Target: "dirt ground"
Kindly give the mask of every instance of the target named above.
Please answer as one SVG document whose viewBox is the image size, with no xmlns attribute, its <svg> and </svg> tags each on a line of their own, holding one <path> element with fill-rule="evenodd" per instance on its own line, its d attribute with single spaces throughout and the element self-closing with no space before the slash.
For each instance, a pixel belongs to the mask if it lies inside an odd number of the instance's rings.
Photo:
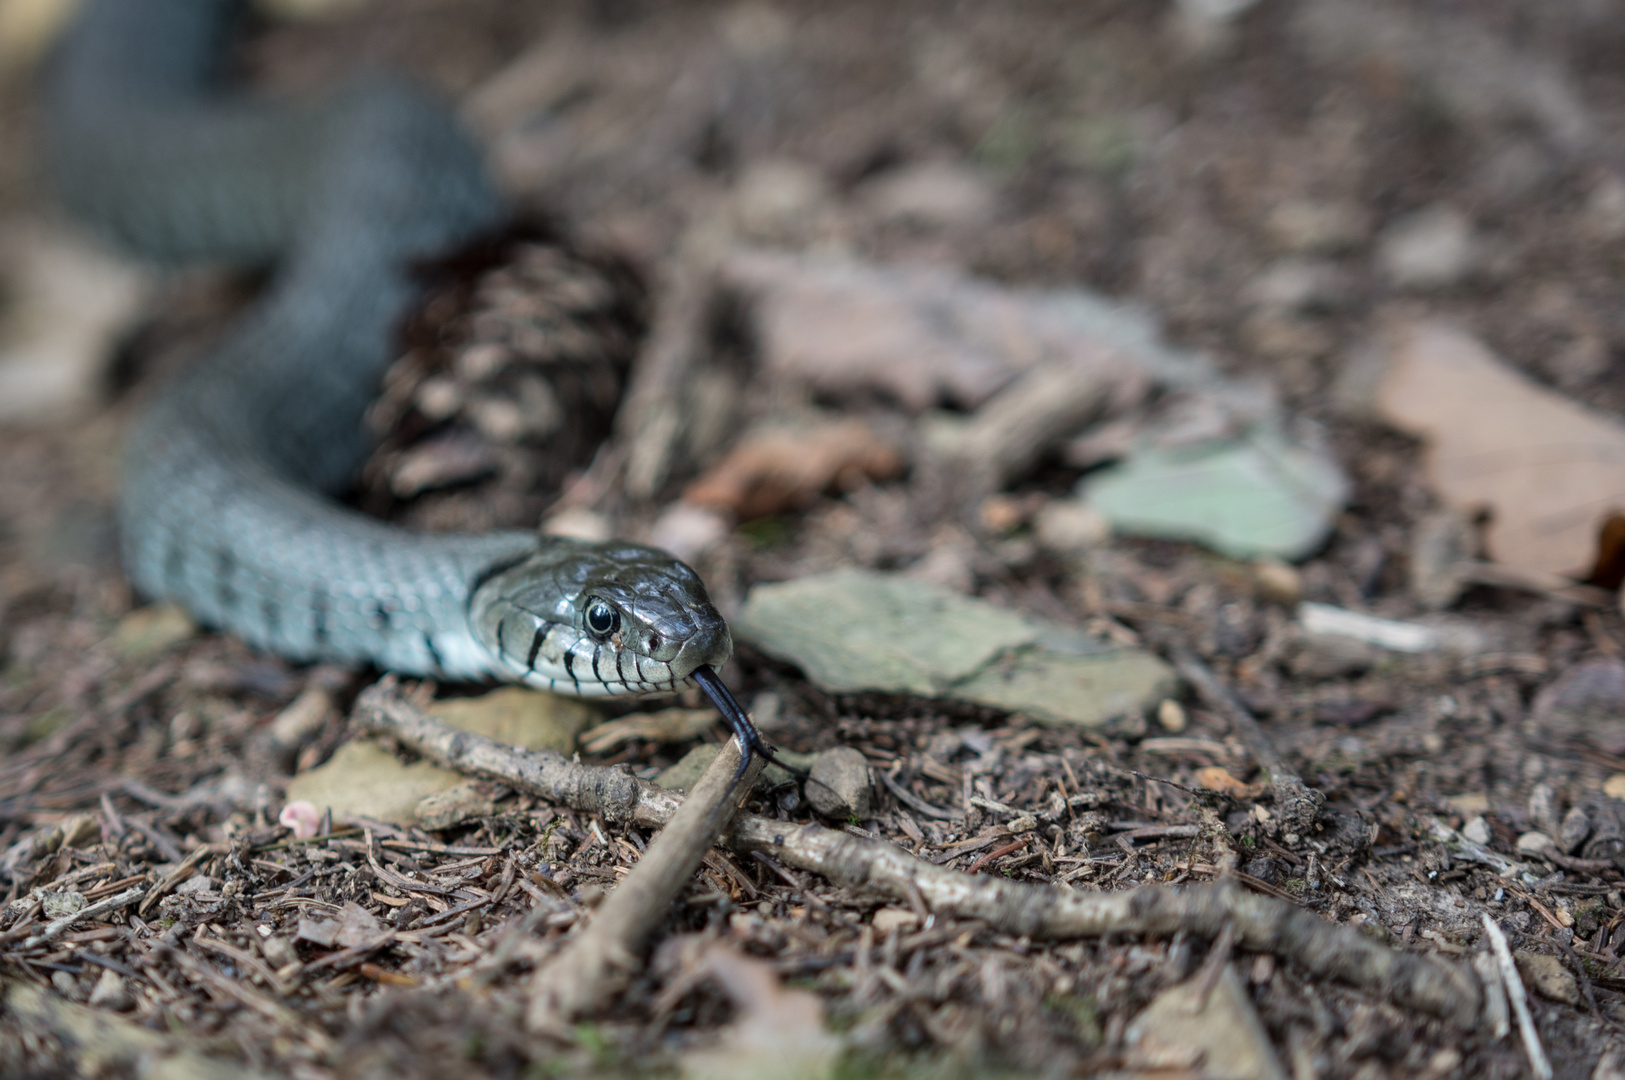
<svg viewBox="0 0 1625 1080">
<path fill-rule="evenodd" d="M 1609 0 L 1262 3 L 1208 24 L 1165 3 L 536 3 L 513 0 L 395 0 L 338 19 L 259 26 L 239 59 L 251 79 L 285 92 L 330 85 L 365 63 L 408 70 L 470 106 L 508 188 L 594 251 L 612 251 L 616 347 L 634 354 L 693 249 L 722 242 L 930 264 L 1013 285 L 1082 286 L 1149 305 L 1172 341 L 1276 387 L 1292 410 L 1325 426 L 1354 491 L 1325 546 L 1289 570 L 1226 560 L 1193 545 L 1118 537 L 1066 558 L 1036 542 L 1030 523 L 1082 470 L 1049 460 L 967 521 L 944 510 L 912 452 L 898 475 L 743 524 L 695 557 L 720 607 L 732 615 L 751 586 L 844 566 L 931 571 L 997 604 L 1165 653 L 1191 649 L 1261 721 L 1271 743 L 1362 839 L 1333 851 L 1268 827 L 1272 799 L 1228 720 L 1202 700 L 1096 732 L 923 699 L 824 695 L 791 667 L 744 648 L 723 675 L 750 706 L 777 710 L 773 742 L 797 753 L 852 746 L 889 777 L 868 818 L 837 823 L 959 870 L 1084 890 L 1209 881 L 1230 864 L 1250 887 L 1409 950 L 1467 964 L 1493 917 L 1517 950 L 1552 957 L 1570 977 L 1529 1003 L 1558 1077 L 1618 1077 L 1625 1045 L 1625 863 L 1597 847 L 1544 857 L 1518 842 L 1583 810 L 1600 836 L 1625 746 L 1544 727 L 1536 696 L 1581 661 L 1625 657 L 1625 625 L 1614 602 L 1478 585 L 1449 609 L 1490 643 L 1468 655 L 1318 653 L 1294 635 L 1299 598 L 1405 619 L 1426 615 L 1409 573 L 1416 528 L 1436 510 L 1415 441 L 1338 410 L 1334 387 L 1378 326 L 1425 312 L 1451 316 L 1536 380 L 1601 411 L 1625 410 L 1625 6 Z M 816 998 L 846 1048 L 839 1076 L 1149 1073 L 1125 1045 L 1125 1029 L 1160 992 L 1200 971 L 1212 945 L 1202 934 L 1035 941 L 971 919 L 931 919 L 759 858 L 716 851 L 661 929 L 651 963 L 607 1011 L 562 1038 L 529 1034 L 522 1023 L 524 978 L 637 859 L 649 836 L 523 795 L 451 830 L 352 826 L 300 843 L 276 823 L 289 775 L 319 765 L 345 737 L 344 708 L 377 674 L 292 667 L 207 631 L 148 639 L 116 560 L 113 518 L 120 434 L 155 377 L 226 326 L 243 285 L 194 275 L 165 287 L 87 412 L 0 430 L 0 960 L 5 979 L 139 1027 L 158 1057 L 182 1048 L 276 1076 L 715 1073 L 697 1054 L 746 1012 L 695 957 L 723 941 Z M 1528 1069 L 1520 1037 L 1467 1030 L 1240 947 L 1233 961 L 1282 1068 L 1295 1077 L 1516 1076 Z M 533 524 L 559 477 L 624 535 L 643 536 L 704 462 L 692 463 L 646 500 L 592 488 L 603 468 L 529 466 L 508 447 L 485 511 L 468 494 L 392 512 L 420 523 Z M 14 74 L 0 105 L 0 198 L 11 215 L 47 214 L 28 83 Z M 1383 245 L 1420 212 L 1470 222 L 1471 256 L 1426 282 L 1394 272 Z M 12 1001 L 0 1018 L 0 1070 L 56 1076 L 85 1068 L 83 1048 Z M 42 943 L 36 890 L 77 888 L 91 901 L 162 881 L 166 893 Z M 398 933 L 376 949 L 293 940 L 300 919 L 337 914 L 349 903 Z M 637 739 L 583 759 L 653 777 L 694 745 Z M 271 722 L 312 685 L 339 704 L 293 748 L 272 739 Z M 1492 853 L 1539 869 L 1508 875 L 1439 841 L 1480 818 Z M 706 347 L 750 386 L 751 337 L 725 318 Z M 912 205 L 888 182 L 925 163 L 952 166 L 954 181 Z M 793 789 L 757 794 L 750 809 L 791 821 L 811 816 Z M 821 400 L 826 410 L 908 425 L 895 402 Z M 1217 765 L 1244 783 L 1225 798 L 1201 793 L 1198 771 Z M 733 404 L 745 418 L 781 405 L 758 387 Z M 1300 289 L 1286 305 L 1259 298 L 1270 273 Z M 1023 841 L 989 804 L 1041 822 Z M 1205 1075 L 1187 1060 L 1156 1075 Z"/>
</svg>

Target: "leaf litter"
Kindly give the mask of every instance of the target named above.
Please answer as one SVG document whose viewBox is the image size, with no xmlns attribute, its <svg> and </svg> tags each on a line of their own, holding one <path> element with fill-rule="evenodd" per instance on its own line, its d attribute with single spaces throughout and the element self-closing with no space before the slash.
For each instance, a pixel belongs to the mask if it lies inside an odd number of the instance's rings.
<svg viewBox="0 0 1625 1080">
<path fill-rule="evenodd" d="M 903 472 L 812 483 L 764 518 L 739 501 L 691 535 L 693 556 L 731 616 L 760 588 L 845 568 L 905 576 L 1122 652 L 1197 656 L 1234 700 L 1228 708 L 1178 690 L 1109 727 L 1059 727 L 955 693 L 821 687 L 792 661 L 746 646 L 728 673 L 776 744 L 807 754 L 854 749 L 874 781 L 868 815 L 835 823 L 981 882 L 1007 881 L 1110 898 L 1138 883 L 1228 881 L 1419 957 L 1488 958 L 1482 918 L 1575 983 L 1528 981 L 1533 1026 L 1562 1070 L 1604 1069 L 1617 1037 L 1625 765 L 1608 727 L 1615 680 L 1596 666 L 1625 652 L 1619 615 L 1546 579 L 1493 579 L 1482 557 L 1508 558 L 1495 530 L 1524 523 L 1515 504 L 1444 562 L 1472 573 L 1423 599 L 1411 586 L 1420 525 L 1441 509 L 1480 510 L 1432 483 L 1416 440 L 1327 408 L 1336 375 L 1378 322 L 1424 297 L 1526 374 L 1600 414 L 1625 405 L 1605 373 L 1617 293 L 1605 101 L 1575 88 L 1605 84 L 1579 8 L 1528 13 L 1549 35 L 1537 60 L 1498 13 L 1383 2 L 1351 21 L 1336 3 L 1235 15 L 1204 53 L 1181 53 L 1158 21 L 1089 8 L 1057 22 L 989 9 L 917 33 L 872 11 L 671 13 L 575 25 L 558 70 L 502 79 L 513 33 L 472 12 L 273 28 L 249 50 L 258 69 L 294 84 L 377 49 L 448 87 L 502 80 L 501 150 L 567 215 L 662 270 L 679 243 L 703 250 L 709 210 L 732 199 L 715 280 L 690 311 L 656 312 L 647 351 L 687 340 L 675 430 L 645 495 L 623 499 L 616 468 L 657 441 L 632 421 L 594 464 L 534 465 L 539 430 L 488 402 L 504 386 L 522 399 L 530 358 L 414 355 L 386 390 L 405 429 L 374 465 L 366 504 L 418 524 L 533 523 L 563 482 L 565 509 L 636 537 L 752 426 L 822 410 L 860 418 L 900 454 Z M 723 982 L 646 968 L 613 1007 L 560 1044 L 526 1034 L 517 987 L 583 924 L 648 844 L 647 828 L 489 788 L 435 829 L 335 814 L 302 841 L 277 823 L 287 782 L 333 758 L 358 681 L 269 661 L 213 634 L 155 637 L 141 660 L 116 644 L 133 602 L 114 569 L 105 518 L 112 461 L 86 427 L 5 431 L 0 550 L 0 792 L 7 1014 L 18 1064 L 69 1069 L 84 1044 L 119 1062 L 180 1049 L 197 1068 L 287 1074 L 678 1070 L 751 1014 Z M 1491 1021 L 1465 1034 L 1222 934 L 1165 933 L 1045 942 L 896 896 L 885 901 L 780 862 L 717 849 L 660 930 L 735 951 L 822 1004 L 787 1031 L 839 1031 L 848 1061 L 877 1072 L 945 1059 L 1059 1074 L 1142 1068 L 1146 1009 L 1172 988 L 1238 981 L 1276 1060 L 1300 1075 L 1518 1075 L 1524 1044 Z M 1226 558 L 1185 542 L 1134 538 L 1073 496 L 1141 446 L 1241 446 L 1268 429 L 1345 474 L 1276 561 Z M 1338 651 L 1302 631 L 1298 600 L 1408 625 L 1439 609 L 1480 632 L 1469 649 Z M 584 757 L 654 777 L 718 732 L 631 717 L 627 737 Z M 1468 224 L 1470 257 L 1409 279 L 1383 254 L 1419 211 Z M 565 312 L 634 334 L 644 301 L 618 271 L 590 261 Z M 1027 373 L 1094 363 L 1090 393 L 1043 395 L 1027 426 L 999 418 Z M 938 158 L 975 160 L 980 190 L 930 202 L 902 181 Z M 1273 775 L 1281 764 L 1326 798 L 1330 815 L 1306 833 L 1284 823 Z M 485 291 L 505 350 L 537 314 L 497 282 Z M 46 938 L 47 902 L 73 895 L 116 905 Z M 752 796 L 753 813 L 802 823 L 807 795 L 788 785 Z M 846 280 L 838 305 L 797 321 L 783 298 Z M 496 449 L 409 449 L 450 426 Z M 160 357 L 198 328 L 173 320 L 140 344 Z M 298 935 L 350 913 L 359 934 L 324 945 Z M 1329 264 L 1278 268 L 1264 304 L 1253 287 L 1272 260 L 1296 253 Z M 1076 286 L 1079 281 L 1157 313 L 1160 326 Z M 1169 406 L 1210 400 L 1204 429 Z M 274 723 L 313 688 L 332 698 Z M 1585 574 L 1588 547 L 1549 567 Z M 1279 758 L 1267 765 L 1246 716 Z M 381 758 L 415 757 L 386 738 Z"/>
</svg>

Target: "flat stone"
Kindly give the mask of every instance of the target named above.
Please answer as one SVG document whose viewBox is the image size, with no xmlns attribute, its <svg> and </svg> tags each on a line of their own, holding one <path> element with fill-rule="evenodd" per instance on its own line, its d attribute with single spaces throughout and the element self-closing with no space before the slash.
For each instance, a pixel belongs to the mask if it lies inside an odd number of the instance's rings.
<svg viewBox="0 0 1625 1080">
<path fill-rule="evenodd" d="M 1192 1071 L 1210 1080 L 1287 1080 L 1239 976 L 1228 963 L 1198 1008 L 1198 977 L 1165 990 L 1126 1027 L 1123 1037 L 1131 1065 L 1141 1068 Z"/>
<path fill-rule="evenodd" d="M 1536 992 L 1549 999 L 1573 1006 L 1579 1004 L 1580 994 L 1576 980 L 1558 957 L 1517 950 L 1514 956 L 1520 975 Z"/>
<path fill-rule="evenodd" d="M 805 787 L 806 797 L 818 813 L 833 819 L 867 818 L 872 809 L 873 797 L 871 778 L 867 760 L 862 753 L 852 747 L 837 747 L 817 755 L 811 770 L 811 778 Z"/>
<path fill-rule="evenodd" d="M 797 665 L 819 687 L 829 692 L 885 691 L 940 696 L 956 682 L 973 675 L 1002 652 L 1037 642 L 1038 628 L 1018 614 L 902 576 L 854 570 L 845 570 L 752 589 L 742 610 L 732 625 L 736 637 L 767 653 Z"/>
<path fill-rule="evenodd" d="M 113 633 L 113 646 L 123 659 L 138 662 L 154 658 L 174 646 L 192 638 L 198 631 L 198 626 L 187 611 L 178 605 L 166 602 L 147 605 L 128 614 L 122 618 Z"/>
<path fill-rule="evenodd" d="M 1026 714 L 1043 723 L 1095 727 L 1120 716 L 1142 714 L 1174 691 L 1175 675 L 1161 660 L 1142 650 L 1118 648 L 916 579 L 893 574 L 848 570 L 753 588 L 733 626 L 736 639 L 797 666 L 820 688 L 831 693 L 882 692 L 961 700 Z"/>
<path fill-rule="evenodd" d="M 954 688 L 953 696 L 1007 711 L 1021 713 L 1044 725 L 1097 728 L 1118 717 L 1138 716 L 1174 692 L 1178 681 L 1169 666 L 1149 653 L 1130 649 L 1116 650 L 1093 656 L 1071 656 L 1044 649 L 1027 649 L 1004 657 Z"/>
<path fill-rule="evenodd" d="M 432 703 L 427 710 L 431 715 L 460 730 L 482 735 L 502 743 L 530 750 L 551 749 L 568 754 L 574 750 L 577 736 L 584 729 L 602 722 L 603 712 L 584 702 L 518 686 L 507 686 L 477 697 L 445 700 Z"/>
<path fill-rule="evenodd" d="M 330 809 L 336 819 L 353 815 L 399 824 L 415 823 L 420 800 L 453 787 L 466 779 L 459 774 L 422 761 L 406 766 L 389 753 L 371 742 L 351 742 L 340 747 L 327 762 L 290 780 L 287 793 L 289 801 L 306 801 L 321 809 Z"/>
</svg>

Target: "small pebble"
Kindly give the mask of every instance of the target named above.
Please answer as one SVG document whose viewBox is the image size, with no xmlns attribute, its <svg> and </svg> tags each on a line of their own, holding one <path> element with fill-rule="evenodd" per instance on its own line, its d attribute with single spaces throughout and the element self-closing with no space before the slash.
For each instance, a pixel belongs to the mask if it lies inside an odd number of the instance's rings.
<svg viewBox="0 0 1625 1080">
<path fill-rule="evenodd" d="M 1184 731 L 1188 724 L 1188 717 L 1182 705 L 1176 700 L 1169 698 L 1163 700 L 1158 706 L 1157 719 L 1160 726 L 1166 731 L 1173 733 L 1178 733 Z"/>
<path fill-rule="evenodd" d="M 1377 263 L 1384 276 L 1397 288 L 1416 290 L 1442 289 L 1457 285 L 1471 273 L 1477 260 L 1479 245 L 1468 217 L 1452 207 L 1438 205 L 1401 218 L 1385 229 L 1378 242 Z"/>
<path fill-rule="evenodd" d="M 1261 595 L 1268 600 L 1288 606 L 1296 605 L 1302 598 L 1303 587 L 1302 576 L 1293 566 L 1279 560 L 1267 559 L 1253 563 L 1252 571 Z"/>
<path fill-rule="evenodd" d="M 1055 499 L 1039 510 L 1033 522 L 1036 539 L 1042 548 L 1061 554 L 1073 554 L 1101 546 L 1110 538 L 1110 523 L 1100 512 L 1074 499 Z"/>
<path fill-rule="evenodd" d="M 1556 801 L 1556 794 L 1552 786 L 1546 783 L 1538 783 L 1532 787 L 1526 807 L 1529 817 L 1539 830 L 1550 836 L 1558 833 L 1558 824 Z"/>
<path fill-rule="evenodd" d="M 1489 827 L 1483 816 L 1475 816 L 1465 824 L 1462 830 L 1462 835 L 1468 840 L 1479 845 L 1487 845 L 1493 838 Z"/>
<path fill-rule="evenodd" d="M 95 1007 L 118 1011 L 131 1007 L 132 1002 L 122 977 L 114 971 L 104 969 L 88 999 L 88 1004 Z"/>
<path fill-rule="evenodd" d="M 876 910 L 873 916 L 872 924 L 876 934 L 884 936 L 899 928 L 908 929 L 912 928 L 919 922 L 918 917 L 914 912 L 887 907 Z"/>
<path fill-rule="evenodd" d="M 1579 807 L 1573 807 L 1564 817 L 1560 825 L 1556 839 L 1560 850 L 1567 854 L 1574 854 L 1589 836 L 1591 831 L 1591 822 L 1585 810 Z"/>
<path fill-rule="evenodd" d="M 1545 852 L 1555 850 L 1555 844 L 1551 837 L 1545 833 L 1538 831 L 1529 831 L 1519 836 L 1516 843 L 1516 847 L 1518 851 L 1531 854 L 1541 854 Z"/>
<path fill-rule="evenodd" d="M 849 747 L 837 747 L 818 755 L 812 766 L 810 780 L 804 785 L 807 798 L 817 812 L 830 819 L 866 818 L 872 809 L 872 791 L 867 760 L 860 751 Z"/>
<path fill-rule="evenodd" d="M 1603 793 L 1612 799 L 1625 799 L 1625 772 L 1611 774 L 1603 783 Z"/>
</svg>

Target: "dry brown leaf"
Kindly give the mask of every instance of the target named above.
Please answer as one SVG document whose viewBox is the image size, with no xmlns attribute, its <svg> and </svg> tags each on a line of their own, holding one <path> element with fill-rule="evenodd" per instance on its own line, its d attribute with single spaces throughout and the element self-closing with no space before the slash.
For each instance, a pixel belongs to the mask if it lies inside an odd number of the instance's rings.
<svg viewBox="0 0 1625 1080">
<path fill-rule="evenodd" d="M 772 374 L 804 383 L 832 397 L 886 395 L 917 411 L 946 402 L 971 409 L 981 405 L 1022 372 L 1042 364 L 1062 364 L 1108 384 L 1190 362 L 1158 344 L 1154 322 L 1139 310 L 1082 290 L 1009 289 L 949 271 L 925 267 L 884 267 L 830 258 L 792 256 L 743 249 L 727 257 L 722 267 L 722 281 L 752 297 L 764 365 Z"/>
<path fill-rule="evenodd" d="M 798 425 L 767 426 L 747 434 L 720 463 L 685 489 L 683 499 L 690 504 L 731 514 L 743 521 L 804 508 L 828 490 L 849 490 L 862 479 L 880 480 L 896 475 L 902 467 L 902 456 L 895 447 L 876 436 L 862 421 L 853 419 Z"/>
<path fill-rule="evenodd" d="M 1465 331 L 1439 321 L 1423 321 L 1400 327 L 1390 337 L 1372 404 L 1391 425 L 1425 440 L 1424 461 L 1430 484 L 1443 501 L 1466 515 L 1489 511 L 1485 545 L 1492 559 L 1535 574 L 1585 577 L 1595 565 L 1599 529 L 1612 513 L 1625 507 L 1625 426 L 1581 406 L 1521 375 Z"/>
<path fill-rule="evenodd" d="M 1211 766 L 1198 769 L 1195 775 L 1200 787 L 1239 799 L 1254 799 L 1263 793 L 1267 786 L 1263 783 L 1247 784 L 1237 779 L 1221 766 Z"/>
</svg>

